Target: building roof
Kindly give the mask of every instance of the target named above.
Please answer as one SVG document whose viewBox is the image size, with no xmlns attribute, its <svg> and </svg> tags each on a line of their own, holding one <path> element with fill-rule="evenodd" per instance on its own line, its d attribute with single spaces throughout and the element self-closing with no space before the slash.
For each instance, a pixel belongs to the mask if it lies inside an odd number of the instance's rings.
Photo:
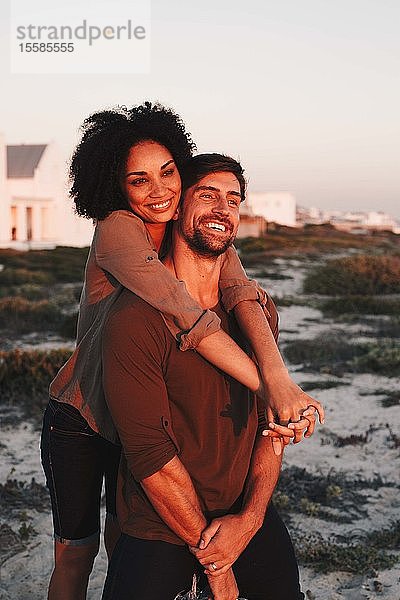
<svg viewBox="0 0 400 600">
<path fill-rule="evenodd" d="M 32 178 L 47 145 L 7 145 L 7 178 Z"/>
</svg>

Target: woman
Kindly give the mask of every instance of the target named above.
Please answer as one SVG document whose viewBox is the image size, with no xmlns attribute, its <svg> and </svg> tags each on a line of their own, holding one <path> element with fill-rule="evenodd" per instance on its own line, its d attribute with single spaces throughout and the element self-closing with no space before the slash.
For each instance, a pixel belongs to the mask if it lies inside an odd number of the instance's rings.
<svg viewBox="0 0 400 600">
<path fill-rule="evenodd" d="M 97 220 L 96 228 L 87 263 L 79 314 L 76 350 L 51 384 L 49 405 L 45 414 L 42 438 L 42 460 L 51 495 L 55 535 L 55 566 L 49 588 L 49 599 L 78 599 L 86 597 L 87 582 L 98 550 L 100 521 L 99 508 L 103 474 L 106 480 L 107 514 L 105 533 L 106 548 L 110 556 L 119 532 L 115 519 L 115 485 L 119 456 L 116 433 L 104 400 L 100 359 L 102 327 L 109 309 L 124 286 L 136 293 L 163 313 L 182 350 L 194 348 L 214 364 L 255 391 L 260 385 L 259 373 L 253 362 L 219 327 L 219 318 L 212 312 L 202 310 L 187 293 L 184 284 L 176 280 L 157 259 L 168 243 L 168 223 L 174 215 L 180 198 L 181 186 L 179 171 L 194 149 L 194 145 L 181 120 L 175 113 L 161 106 L 147 103 L 137 107 L 97 113 L 84 122 L 82 139 L 73 156 L 71 167 L 72 186 L 71 192 L 78 214 Z M 269 420 L 274 409 L 283 420 L 297 420 L 303 412 L 311 422 L 307 435 L 311 435 L 313 427 L 312 405 L 321 411 L 319 404 L 306 395 L 289 379 L 258 300 L 262 300 L 267 309 L 271 302 L 245 275 L 234 249 L 226 255 L 220 286 L 226 309 L 235 308 L 236 316 L 255 350 L 270 402 Z M 143 142 L 154 144 L 154 150 L 145 161 L 140 152 Z M 308 420 L 303 418 L 295 426 L 295 441 L 299 440 Z"/>
</svg>

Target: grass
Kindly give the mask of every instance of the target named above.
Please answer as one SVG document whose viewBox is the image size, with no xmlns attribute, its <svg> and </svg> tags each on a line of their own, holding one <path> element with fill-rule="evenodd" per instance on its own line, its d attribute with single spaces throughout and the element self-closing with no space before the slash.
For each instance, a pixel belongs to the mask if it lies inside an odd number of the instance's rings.
<svg viewBox="0 0 400 600">
<path fill-rule="evenodd" d="M 332 365 L 345 365 L 356 356 L 364 354 L 368 351 L 361 346 L 345 341 L 344 335 L 322 334 L 312 339 L 299 339 L 288 341 L 283 348 L 283 352 L 287 360 L 293 364 L 303 364 L 306 368 L 319 371 L 324 367 Z"/>
<path fill-rule="evenodd" d="M 400 338 L 400 316 L 388 317 L 357 314 L 343 314 L 334 318 L 336 322 L 343 323 L 348 323 L 352 325 L 360 325 L 360 333 L 363 337 L 384 338 Z M 361 329 L 362 326 L 365 326 L 369 329 Z"/>
<path fill-rule="evenodd" d="M 4 522 L 0 525 L 0 564 L 17 553 L 26 549 L 26 543 L 38 533 L 29 522 L 30 518 L 30 511 L 35 510 L 42 512 L 50 510 L 50 500 L 47 488 L 43 485 L 36 482 L 34 478 L 29 483 L 10 478 L 3 484 L 0 483 L 0 503 L 2 507 L 2 518 L 7 521 L 11 519 L 18 519 L 20 524 L 17 530 L 13 530 L 8 523 Z"/>
<path fill-rule="evenodd" d="M 332 470 L 328 475 L 314 474 L 298 467 L 293 466 L 283 469 L 274 495 L 274 504 L 281 513 L 289 515 L 294 514 L 304 514 L 308 516 L 317 517 L 329 521 L 348 523 L 368 515 L 365 506 L 367 502 L 366 494 L 359 493 L 363 490 L 376 489 L 383 487 L 398 487 L 396 483 L 383 481 L 379 476 L 372 480 L 351 479 L 343 473 Z"/>
<path fill-rule="evenodd" d="M 63 315 L 57 307 L 47 300 L 31 301 L 25 299 L 21 297 L 14 297 L 10 298 L 4 298 L 0 300 L 0 327 L 7 330 L 10 330 L 15 333 L 25 333 L 35 331 L 39 331 L 56 330 L 64 319 Z"/>
<path fill-rule="evenodd" d="M 2 391 L 1 402 L 21 408 L 26 417 L 36 419 L 41 418 L 44 409 L 48 401 L 48 389 L 50 383 L 61 367 L 71 355 L 71 351 L 62 349 L 47 351 L 26 351 L 14 350 L 7 352 L 0 352 L 0 383 Z"/>
<path fill-rule="evenodd" d="M 317 572 L 327 573 L 335 571 L 344 571 L 357 574 L 367 574 L 374 573 L 378 570 L 388 569 L 399 563 L 399 557 L 377 546 L 373 537 L 383 532 L 376 530 L 359 542 L 338 543 L 332 535 L 327 541 L 319 534 L 305 535 L 294 539 L 297 558 L 302 565 L 311 567 Z"/>
<path fill-rule="evenodd" d="M 6 267 L 0 273 L 0 284 L 5 286 L 9 285 L 13 286 L 25 284 L 30 284 L 43 285 L 51 282 L 51 276 L 42 271 L 31 271 L 25 268 L 14 268 Z"/>
<path fill-rule="evenodd" d="M 334 296 L 352 296 L 400 293 L 400 255 L 396 254 L 388 255 L 378 255 L 364 254 L 332 260 L 313 269 L 306 275 L 303 286 L 304 293 L 319 294 Z"/>
<path fill-rule="evenodd" d="M 15 479 L 8 479 L 5 484 L 0 484 L 0 499 L 2 508 L 6 513 L 18 509 L 23 511 L 34 509 L 40 512 L 46 512 L 50 507 L 50 500 L 48 491 L 46 486 L 36 482 L 33 477 L 30 483 L 23 481 L 19 481 Z"/>
<path fill-rule="evenodd" d="M 332 443 L 333 447 L 343 447 L 350 446 L 363 445 L 369 442 L 371 438 L 373 433 L 382 427 L 376 427 L 371 425 L 368 430 L 363 433 L 359 434 L 353 434 L 342 436 L 333 432 L 327 433 L 326 436 L 321 438 L 321 443 L 324 445 Z"/>
<path fill-rule="evenodd" d="M 3 330 L 12 334 L 22 334 L 45 331 L 51 331 L 57 333 L 65 338 L 74 339 L 76 334 L 77 313 L 69 314 L 65 314 L 60 307 L 65 305 L 70 306 L 72 300 L 64 295 L 60 295 L 51 301 L 46 299 L 35 301 L 27 300 L 19 296 L 0 299 L 0 326 Z"/>
<path fill-rule="evenodd" d="M 11 297 L 21 297 L 26 300 L 35 301 L 49 298 L 49 287 L 30 283 L 19 285 L 1 285 L 0 290 L 0 298 Z"/>
<path fill-rule="evenodd" d="M 371 395 L 384 396 L 378 400 L 383 408 L 389 408 L 395 406 L 400 406 L 400 390 L 389 390 L 380 388 L 373 391 L 369 391 L 359 395 Z"/>
<path fill-rule="evenodd" d="M 320 226 L 307 226 L 303 228 L 291 228 L 280 226 L 270 227 L 265 236 L 260 238 L 244 238 L 236 240 L 235 245 L 239 249 L 243 263 L 247 266 L 260 264 L 266 258 L 283 256 L 297 258 L 311 258 L 316 255 L 322 253 L 342 252 L 352 248 L 361 252 L 382 251 L 389 253 L 398 250 L 400 241 L 399 236 L 386 232 L 373 233 L 361 236 L 339 231 L 328 225 Z"/>
<path fill-rule="evenodd" d="M 279 272 L 270 271 L 263 269 L 259 269 L 252 273 L 252 277 L 257 278 L 264 278 L 272 280 L 293 280 L 293 277 L 284 274 Z"/>
<path fill-rule="evenodd" d="M 301 514 L 311 517 L 331 521 L 346 523 L 369 516 L 365 506 L 369 500 L 363 490 L 378 490 L 383 487 L 399 488 L 398 483 L 385 481 L 378 475 L 372 480 L 351 477 L 342 472 L 329 471 L 328 475 L 314 474 L 298 467 L 291 467 L 283 470 L 274 495 L 274 503 L 280 512 L 288 517 Z M 400 549 L 400 521 L 392 522 L 387 528 L 363 533 L 358 530 L 346 537 L 334 536 L 324 539 L 319 533 L 308 535 L 296 528 L 298 517 L 293 520 L 294 530 L 292 534 L 298 559 L 302 565 L 309 566 L 318 572 L 346 571 L 365 574 L 381 569 L 392 568 L 400 558 L 387 551 Z"/>
<path fill-rule="evenodd" d="M 343 296 L 327 300 L 319 303 L 318 307 L 324 315 L 331 317 L 339 316 L 344 314 L 369 315 L 400 315 L 400 299 L 390 299 L 374 296 L 359 296 Z"/>
<path fill-rule="evenodd" d="M 4 250 L 0 250 L 0 264 L 4 264 L 4 269 L 0 274 L 0 283 L 6 283 L 6 279 L 10 283 L 14 278 L 19 280 L 14 282 L 20 284 L 27 283 L 33 283 L 32 278 L 46 278 L 46 282 L 51 283 L 79 282 L 83 280 L 84 268 L 89 248 L 60 247 L 51 250 L 33 250 L 22 252 L 8 249 Z"/>
<path fill-rule="evenodd" d="M 364 373 L 374 373 L 391 377 L 397 377 L 400 371 L 400 345 L 397 340 L 385 339 L 367 343 L 350 343 L 345 340 L 343 335 L 323 334 L 309 340 L 298 339 L 287 342 L 282 350 L 287 360 L 293 364 L 303 364 L 302 370 L 322 372 L 340 376 L 345 372 Z"/>
<path fill-rule="evenodd" d="M 335 388 L 341 386 L 349 386 L 350 384 L 349 382 L 345 382 L 337 380 L 333 380 L 329 380 L 309 381 L 301 382 L 300 387 L 306 392 L 314 390 L 323 390 Z"/>
</svg>

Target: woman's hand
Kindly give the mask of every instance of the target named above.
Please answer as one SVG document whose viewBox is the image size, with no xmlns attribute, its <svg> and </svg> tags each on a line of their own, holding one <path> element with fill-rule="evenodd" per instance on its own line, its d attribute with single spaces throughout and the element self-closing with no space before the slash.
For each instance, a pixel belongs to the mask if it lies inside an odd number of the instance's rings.
<svg viewBox="0 0 400 600">
<path fill-rule="evenodd" d="M 316 421 L 316 411 L 314 406 L 310 406 L 303 412 L 303 416 L 296 422 L 290 422 L 286 425 L 277 424 L 272 421 L 268 423 L 269 429 L 263 430 L 262 435 L 270 437 L 272 442 L 273 448 L 276 455 L 280 455 L 285 447 L 292 440 L 294 444 L 300 442 L 303 437 L 310 437 L 314 432 Z"/>
<path fill-rule="evenodd" d="M 325 415 L 324 410 L 321 404 L 302 390 L 291 378 L 287 370 L 283 369 L 278 372 L 274 371 L 266 372 L 261 369 L 261 373 L 267 406 L 267 422 L 274 422 L 285 426 L 290 422 L 294 423 L 299 421 L 309 407 L 314 407 L 318 413 L 320 423 L 324 422 Z"/>
</svg>

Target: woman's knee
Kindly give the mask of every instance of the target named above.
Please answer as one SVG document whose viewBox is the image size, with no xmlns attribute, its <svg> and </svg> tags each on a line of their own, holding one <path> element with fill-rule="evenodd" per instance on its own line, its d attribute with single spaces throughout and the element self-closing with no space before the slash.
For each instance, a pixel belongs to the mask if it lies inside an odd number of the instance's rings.
<svg viewBox="0 0 400 600">
<path fill-rule="evenodd" d="M 99 543 L 78 546 L 72 545 L 68 545 L 57 542 L 55 544 L 55 570 L 65 570 L 69 572 L 71 576 L 80 576 L 84 574 L 90 574 L 93 567 L 94 560 L 98 553 L 99 549 Z"/>
</svg>

